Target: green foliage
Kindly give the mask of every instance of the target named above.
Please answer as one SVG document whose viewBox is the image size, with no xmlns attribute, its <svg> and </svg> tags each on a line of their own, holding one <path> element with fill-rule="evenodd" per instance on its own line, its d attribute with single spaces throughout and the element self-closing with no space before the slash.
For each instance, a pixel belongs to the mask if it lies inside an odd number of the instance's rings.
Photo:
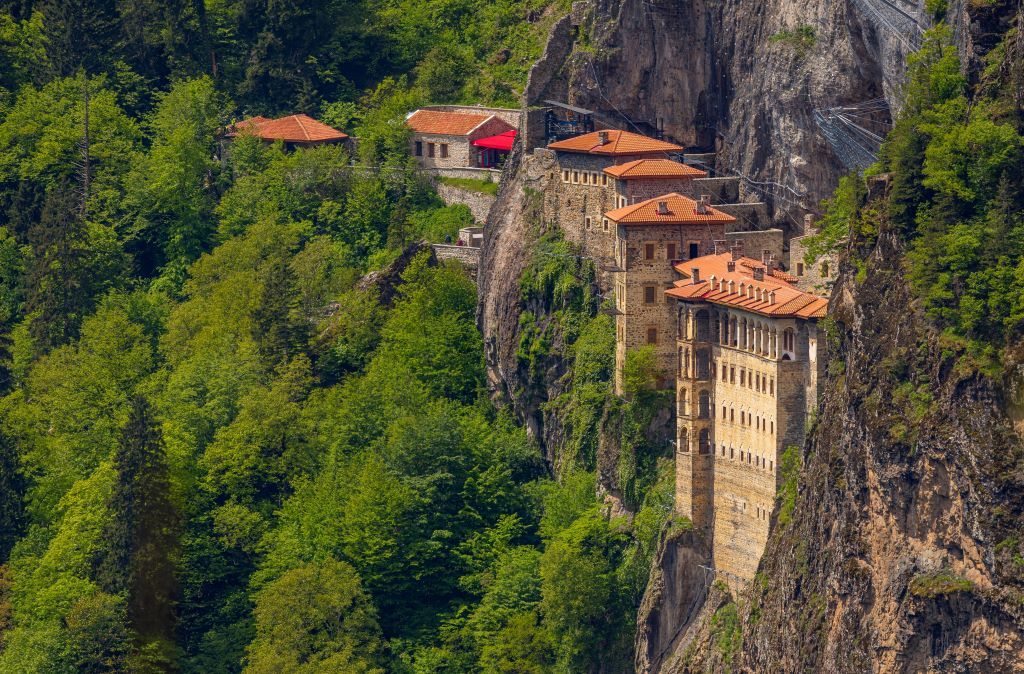
<svg viewBox="0 0 1024 674">
<path fill-rule="evenodd" d="M 454 178 L 442 176 L 438 178 L 439 182 L 466 190 L 492 195 L 497 194 L 498 187 L 498 183 L 490 180 L 467 178 Z"/>
<path fill-rule="evenodd" d="M 627 353 L 622 370 L 622 386 L 623 396 L 627 401 L 652 393 L 655 389 L 659 370 L 656 359 L 656 354 L 652 346 L 643 346 Z"/>
<path fill-rule="evenodd" d="M 730 601 L 716 611 L 711 618 L 710 627 L 711 635 L 715 649 L 720 654 L 727 671 L 733 671 L 742 645 L 742 634 L 737 605 Z"/>
<path fill-rule="evenodd" d="M 974 588 L 974 583 L 956 574 L 949 569 L 943 569 L 932 573 L 922 573 L 915 576 L 910 583 L 910 591 L 914 596 L 931 599 L 939 596 L 967 592 L 971 592 Z"/>
<path fill-rule="evenodd" d="M 593 509 L 554 537 L 544 553 L 540 561 L 542 610 L 555 642 L 559 667 L 568 671 L 586 671 L 602 663 L 607 667 L 617 662 L 623 665 L 628 652 L 626 644 L 615 644 L 617 637 L 625 636 L 619 622 L 625 619 L 626 598 L 617 580 L 616 569 L 624 540 L 624 533 Z"/>
<path fill-rule="evenodd" d="M 329 558 L 320 562 L 299 567 L 288 572 L 261 590 L 255 597 L 256 637 L 247 649 L 246 674 L 287 672 L 292 673 L 332 671 L 356 671 L 371 674 L 382 674 L 385 670 L 380 667 L 383 645 L 374 610 L 366 594 L 361 587 L 358 575 L 350 565 Z"/>
<path fill-rule="evenodd" d="M 804 58 L 807 54 L 815 45 L 817 38 L 813 27 L 806 24 L 800 24 L 796 28 L 790 29 L 783 29 L 769 37 L 769 42 L 784 45 L 793 50 L 798 59 Z"/>
<path fill-rule="evenodd" d="M 791 522 L 795 508 L 799 481 L 799 475 L 802 465 L 802 459 L 799 447 L 791 445 L 784 450 L 779 462 L 779 468 L 780 480 L 777 498 L 779 503 L 777 509 L 776 521 L 780 530 L 785 527 Z"/>
</svg>

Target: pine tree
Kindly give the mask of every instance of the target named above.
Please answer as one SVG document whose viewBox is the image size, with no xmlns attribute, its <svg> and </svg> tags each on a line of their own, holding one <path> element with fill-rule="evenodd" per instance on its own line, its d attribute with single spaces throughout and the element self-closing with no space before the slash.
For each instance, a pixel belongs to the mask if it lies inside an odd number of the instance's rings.
<svg viewBox="0 0 1024 674">
<path fill-rule="evenodd" d="M 114 457 L 118 478 L 110 503 L 110 520 L 104 532 L 104 552 L 98 564 L 97 580 L 106 592 L 126 596 L 128 622 L 142 644 L 172 642 L 176 623 L 175 601 L 177 594 L 176 566 L 180 540 L 180 520 L 170 494 L 171 483 L 162 436 L 145 397 L 137 396 L 132 400 L 130 413 Z"/>
<path fill-rule="evenodd" d="M 254 313 L 254 337 L 258 344 L 264 361 L 268 368 L 273 368 L 301 352 L 307 342 L 309 329 L 299 312 L 294 273 L 285 256 L 278 256 L 267 265 L 263 275 L 263 284 L 259 304 Z"/>
<path fill-rule="evenodd" d="M 14 442 L 0 430 L 0 564 L 6 563 L 12 546 L 16 541 L 22 530 L 24 510 L 23 503 L 25 485 Z"/>
<path fill-rule="evenodd" d="M 27 267 L 26 290 L 26 313 L 32 317 L 31 334 L 38 349 L 43 352 L 65 343 L 75 336 L 82 317 L 90 308 L 85 258 L 85 226 L 81 219 L 79 197 L 68 180 L 48 191 L 39 223 L 29 229 L 28 238 L 32 253 Z"/>
</svg>

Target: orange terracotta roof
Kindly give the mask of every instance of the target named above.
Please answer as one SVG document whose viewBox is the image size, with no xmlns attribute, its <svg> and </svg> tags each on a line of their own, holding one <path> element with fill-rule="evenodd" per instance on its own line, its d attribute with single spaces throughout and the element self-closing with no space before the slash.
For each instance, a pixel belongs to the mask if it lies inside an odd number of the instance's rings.
<svg viewBox="0 0 1024 674">
<path fill-rule="evenodd" d="M 264 140 L 300 143 L 328 142 L 343 140 L 349 136 L 304 114 L 297 114 L 275 119 L 270 119 L 259 116 L 253 117 L 234 124 L 228 135 L 233 136 L 243 133 L 251 133 Z"/>
<path fill-rule="evenodd" d="M 665 291 L 668 296 L 683 300 L 704 301 L 719 305 L 739 308 L 755 313 L 772 317 L 819 318 L 826 316 L 828 299 L 800 290 L 786 280 L 778 278 L 775 274 L 767 274 L 760 280 L 754 278 L 754 269 L 765 269 L 765 265 L 754 259 L 742 257 L 737 260 L 733 270 L 729 271 L 729 262 L 733 260 L 731 253 L 704 256 L 676 264 L 675 268 L 684 278 L 675 282 L 674 287 Z M 693 283 L 693 268 L 698 268 L 699 282 Z"/>
<path fill-rule="evenodd" d="M 707 172 L 682 163 L 666 159 L 640 159 L 605 168 L 604 173 L 622 180 L 660 178 L 700 178 L 707 177 Z"/>
<path fill-rule="evenodd" d="M 619 156 L 673 152 L 680 152 L 686 149 L 681 146 L 647 137 L 639 134 L 620 130 L 597 131 L 550 143 L 547 147 L 553 150 L 572 152 Z M 607 143 L 601 144 L 600 134 L 607 134 Z"/>
<path fill-rule="evenodd" d="M 488 114 L 426 110 L 417 110 L 407 118 L 406 123 L 414 132 L 430 134 L 465 136 L 493 116 Z"/>
<path fill-rule="evenodd" d="M 604 213 L 608 219 L 620 224 L 660 225 L 689 224 L 697 225 L 727 223 L 735 222 L 735 218 L 712 207 L 708 206 L 705 214 L 697 213 L 697 202 L 690 198 L 677 193 L 671 193 Z M 659 202 L 665 202 L 668 212 L 664 214 L 659 213 Z"/>
</svg>

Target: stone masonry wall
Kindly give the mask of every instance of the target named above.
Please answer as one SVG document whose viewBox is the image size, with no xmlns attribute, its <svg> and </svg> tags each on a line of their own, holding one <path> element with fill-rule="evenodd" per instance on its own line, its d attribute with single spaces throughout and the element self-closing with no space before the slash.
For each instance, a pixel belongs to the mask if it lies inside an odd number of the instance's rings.
<svg viewBox="0 0 1024 674">
<path fill-rule="evenodd" d="M 481 256 L 481 248 L 467 246 L 463 246 L 440 244 L 433 244 L 432 246 L 435 256 L 438 261 L 444 261 L 455 260 L 460 262 L 473 273 L 478 269 Z"/>
<path fill-rule="evenodd" d="M 481 224 L 485 224 L 489 210 L 495 201 L 497 196 L 438 182 L 434 185 L 439 196 L 447 205 L 460 204 L 468 206 L 475 221 Z"/>
<path fill-rule="evenodd" d="M 797 285 L 801 290 L 818 294 L 827 294 L 830 290 L 838 272 L 837 260 L 831 255 L 823 255 L 810 264 L 806 262 L 807 245 L 806 241 L 809 235 L 792 237 L 790 243 L 788 261 L 788 270 L 798 277 Z"/>
<path fill-rule="evenodd" d="M 616 263 L 619 270 L 613 277 L 617 311 L 616 386 L 621 391 L 621 373 L 627 352 L 647 344 L 654 346 L 657 354 L 659 366 L 667 382 L 673 380 L 677 362 L 675 339 L 677 324 L 674 302 L 665 296 L 664 291 L 671 287 L 677 276 L 670 261 L 684 256 L 686 243 L 693 241 L 698 247 L 698 256 L 711 252 L 714 239 L 724 237 L 723 225 L 712 226 L 616 226 Z"/>
</svg>

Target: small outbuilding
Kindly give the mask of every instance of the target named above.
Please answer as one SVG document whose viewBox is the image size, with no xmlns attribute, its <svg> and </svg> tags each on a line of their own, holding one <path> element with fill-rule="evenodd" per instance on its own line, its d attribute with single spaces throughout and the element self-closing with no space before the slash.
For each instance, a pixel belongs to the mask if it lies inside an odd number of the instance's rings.
<svg viewBox="0 0 1024 674">
<path fill-rule="evenodd" d="M 491 168 L 497 166 L 511 149 L 515 136 L 515 127 L 499 115 L 486 111 L 442 110 L 420 109 L 410 114 L 405 121 L 412 132 L 412 152 L 422 168 Z"/>
<path fill-rule="evenodd" d="M 225 135 L 230 139 L 243 134 L 253 135 L 269 143 L 280 141 L 291 147 L 310 147 L 328 144 L 344 143 L 350 136 L 305 114 L 297 114 L 275 119 L 257 116 L 246 119 L 231 125 Z"/>
</svg>

